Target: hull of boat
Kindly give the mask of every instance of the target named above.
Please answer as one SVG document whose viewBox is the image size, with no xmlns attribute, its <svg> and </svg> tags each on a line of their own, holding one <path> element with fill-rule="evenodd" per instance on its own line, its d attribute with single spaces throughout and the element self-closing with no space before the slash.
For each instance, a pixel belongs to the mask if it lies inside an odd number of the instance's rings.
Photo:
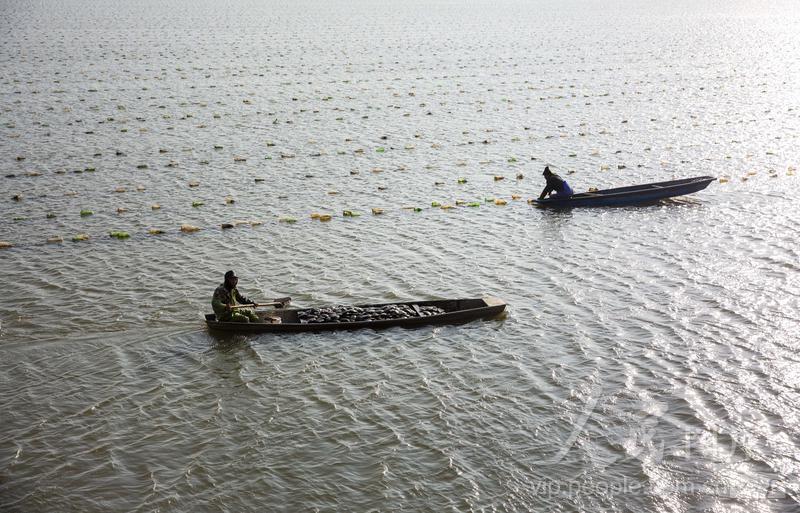
<svg viewBox="0 0 800 513">
<path fill-rule="evenodd" d="M 492 296 L 483 298 L 461 299 L 366 305 L 356 305 L 360 307 L 376 307 L 394 305 L 438 306 L 446 311 L 441 314 L 426 316 L 351 322 L 307 323 L 298 322 L 297 312 L 302 309 L 275 309 L 262 314 L 266 322 L 258 323 L 219 322 L 213 314 L 207 314 L 205 321 L 211 331 L 241 333 L 283 333 L 366 329 L 384 329 L 394 327 L 412 328 L 429 325 L 460 324 L 479 319 L 488 319 L 499 316 L 506 308 L 505 302 Z M 267 322 L 270 318 L 279 320 L 279 322 Z"/>
<path fill-rule="evenodd" d="M 704 189 L 716 178 L 709 176 L 691 178 L 665 182 L 661 182 L 575 194 L 571 197 L 562 199 L 556 198 L 549 198 L 542 200 L 534 200 L 537 206 L 562 208 L 587 207 L 623 206 L 653 203 L 662 199 L 690 194 Z"/>
</svg>

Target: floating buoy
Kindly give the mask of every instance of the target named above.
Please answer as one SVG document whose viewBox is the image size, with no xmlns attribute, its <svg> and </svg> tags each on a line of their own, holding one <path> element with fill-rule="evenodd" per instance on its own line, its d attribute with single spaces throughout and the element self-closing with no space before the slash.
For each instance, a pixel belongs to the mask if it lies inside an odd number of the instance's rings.
<svg viewBox="0 0 800 513">
<path fill-rule="evenodd" d="M 445 210 L 449 210 L 453 208 L 453 206 L 448 204 L 445 204 L 441 206 L 440 209 Z"/>
<path fill-rule="evenodd" d="M 226 229 L 230 229 L 234 228 L 234 225 L 229 223 L 224 223 L 222 224 L 221 225 L 221 229 L 225 230 Z"/>
<path fill-rule="evenodd" d="M 120 207 L 116 210 L 118 214 L 120 214 L 126 212 L 127 212 L 128 209 L 123 207 Z"/>
<path fill-rule="evenodd" d="M 507 201 L 503 199 L 496 199 L 494 202 L 494 204 L 498 206 L 502 206 L 507 205 Z"/>
<path fill-rule="evenodd" d="M 462 184 L 463 184 L 467 183 L 467 179 L 463 177 L 459 178 L 458 177 L 457 183 Z"/>
<path fill-rule="evenodd" d="M 127 192 L 127 189 L 123 187 L 118 187 L 113 191 L 116 193 L 123 193 Z"/>
<path fill-rule="evenodd" d="M 17 194 L 13 196 L 12 195 L 12 200 L 13 200 L 18 202 L 22 200 L 22 198 L 21 194 Z"/>
<path fill-rule="evenodd" d="M 339 193 L 339 191 L 334 190 L 326 192 L 329 195 L 338 195 Z"/>
<path fill-rule="evenodd" d="M 225 197 L 225 203 L 228 204 L 233 204 L 235 201 L 233 197 L 230 196 L 226 196 L 228 197 Z"/>
<path fill-rule="evenodd" d="M 431 203 L 431 207 L 436 208 L 441 206 L 440 202 L 434 201 L 432 202 Z"/>
<path fill-rule="evenodd" d="M 204 202 L 202 201 L 193 201 L 191 206 L 196 208 L 204 205 Z"/>
<path fill-rule="evenodd" d="M 13 244 L 10 243 L 5 241 L 0 241 L 0 249 L 7 249 L 13 247 Z"/>
<path fill-rule="evenodd" d="M 283 217 L 279 218 L 279 222 L 284 223 L 294 223 L 298 220 L 296 218 L 290 217 L 286 216 L 288 217 Z"/>
<path fill-rule="evenodd" d="M 163 230 L 156 228 L 151 228 L 149 229 L 148 230 L 148 234 L 153 235 L 157 235 L 162 234 L 165 232 Z"/>
<path fill-rule="evenodd" d="M 152 210 L 157 210 L 161 209 L 161 205 L 159 204 L 155 204 L 151 205 L 151 207 Z"/>
<path fill-rule="evenodd" d="M 467 203 L 468 208 L 469 207 L 473 207 L 473 208 L 482 206 L 481 205 L 481 203 L 476 201 L 477 202 L 473 202 Z"/>
<path fill-rule="evenodd" d="M 496 175 L 494 177 L 494 181 L 499 181 L 504 180 L 505 177 L 504 176 Z"/>
<path fill-rule="evenodd" d="M 234 157 L 234 162 L 246 162 L 247 159 L 243 157 Z"/>
<path fill-rule="evenodd" d="M 129 238 L 130 237 L 129 233 L 122 231 L 112 231 L 109 233 L 110 237 L 115 238 L 120 240 Z"/>
<path fill-rule="evenodd" d="M 342 215 L 345 217 L 357 217 L 361 215 L 361 214 L 355 211 L 349 210 L 344 210 Z"/>
<path fill-rule="evenodd" d="M 252 226 L 251 227 L 259 226 L 263 224 L 263 222 L 255 220 L 252 220 L 248 223 Z"/>
<path fill-rule="evenodd" d="M 192 188 L 197 187 L 201 184 L 197 181 L 189 181 L 188 184 L 189 187 Z"/>
<path fill-rule="evenodd" d="M 50 244 L 58 244 L 63 243 L 63 238 L 60 236 L 55 236 L 47 239 L 47 243 Z"/>
<path fill-rule="evenodd" d="M 516 179 L 518 180 L 522 180 L 524 177 L 523 173 L 519 173 L 516 175 Z"/>
<path fill-rule="evenodd" d="M 521 197 L 520 195 L 512 194 L 511 199 L 513 200 L 517 200 L 521 199 Z"/>
<path fill-rule="evenodd" d="M 91 210 L 85 209 L 80 211 L 80 215 L 81 217 L 85 217 L 93 215 L 95 213 Z"/>
<path fill-rule="evenodd" d="M 148 165 L 146 164 L 140 164 L 135 167 L 138 169 L 147 169 L 148 167 Z"/>
<path fill-rule="evenodd" d="M 76 242 L 85 241 L 89 240 L 89 235 L 87 234 L 82 233 L 76 235 L 71 238 L 72 242 Z"/>
<path fill-rule="evenodd" d="M 333 217 L 329 214 L 321 214 L 319 217 L 319 221 L 324 222 L 330 221 L 332 218 Z"/>
<path fill-rule="evenodd" d="M 318 219 L 320 218 L 322 214 L 318 213 L 315 212 L 310 215 L 311 219 Z"/>
<path fill-rule="evenodd" d="M 180 231 L 186 233 L 191 233 L 199 231 L 200 229 L 199 227 L 188 224 L 182 224 L 180 228 Z"/>
<path fill-rule="evenodd" d="M 380 208 L 372 208 L 371 210 L 373 215 L 379 215 L 384 213 L 384 210 Z"/>
<path fill-rule="evenodd" d="M 256 183 L 264 182 L 266 180 L 263 178 L 256 178 L 254 179 Z"/>
<path fill-rule="evenodd" d="M 46 216 L 47 219 L 52 219 L 57 217 L 55 213 L 49 212 L 51 213 L 47 213 Z"/>
</svg>

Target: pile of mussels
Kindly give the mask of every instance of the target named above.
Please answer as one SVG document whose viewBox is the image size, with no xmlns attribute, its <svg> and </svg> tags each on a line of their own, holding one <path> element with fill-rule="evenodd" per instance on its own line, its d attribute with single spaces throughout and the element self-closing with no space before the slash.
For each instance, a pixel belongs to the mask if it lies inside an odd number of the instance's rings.
<svg viewBox="0 0 800 513">
<path fill-rule="evenodd" d="M 339 306 L 305 309 L 297 312 L 300 323 L 319 323 L 352 322 L 372 321 L 413 317 L 423 317 L 446 313 L 443 309 L 435 306 L 403 305 L 387 305 L 371 307 Z"/>
</svg>

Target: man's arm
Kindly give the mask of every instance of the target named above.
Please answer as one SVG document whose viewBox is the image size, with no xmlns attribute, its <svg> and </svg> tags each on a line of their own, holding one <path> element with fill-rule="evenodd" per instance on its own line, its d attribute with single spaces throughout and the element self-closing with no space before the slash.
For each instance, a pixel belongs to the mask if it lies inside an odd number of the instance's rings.
<svg viewBox="0 0 800 513">
<path fill-rule="evenodd" d="M 212 299 L 212 308 L 216 315 L 221 315 L 229 309 L 228 305 L 219 294 L 215 293 Z"/>
<path fill-rule="evenodd" d="M 554 190 L 554 188 L 548 181 L 548 183 L 543 190 L 539 197 L 540 200 L 545 198 L 548 194 Z"/>
<path fill-rule="evenodd" d="M 235 293 L 236 297 L 235 298 L 238 304 L 254 304 L 254 301 L 251 300 L 243 296 L 239 293 L 238 289 L 235 289 Z"/>
</svg>

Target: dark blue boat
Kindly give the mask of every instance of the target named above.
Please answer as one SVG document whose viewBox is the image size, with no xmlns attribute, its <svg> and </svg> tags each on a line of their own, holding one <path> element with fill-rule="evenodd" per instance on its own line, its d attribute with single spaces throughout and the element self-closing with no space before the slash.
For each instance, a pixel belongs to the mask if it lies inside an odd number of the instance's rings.
<svg viewBox="0 0 800 513">
<path fill-rule="evenodd" d="M 652 203 L 661 199 L 690 194 L 704 189 L 717 178 L 709 176 L 703 176 L 676 180 L 639 185 L 574 194 L 568 198 L 549 198 L 541 200 L 534 200 L 535 205 L 540 206 L 566 208 L 579 207 L 621 206 Z"/>
</svg>

